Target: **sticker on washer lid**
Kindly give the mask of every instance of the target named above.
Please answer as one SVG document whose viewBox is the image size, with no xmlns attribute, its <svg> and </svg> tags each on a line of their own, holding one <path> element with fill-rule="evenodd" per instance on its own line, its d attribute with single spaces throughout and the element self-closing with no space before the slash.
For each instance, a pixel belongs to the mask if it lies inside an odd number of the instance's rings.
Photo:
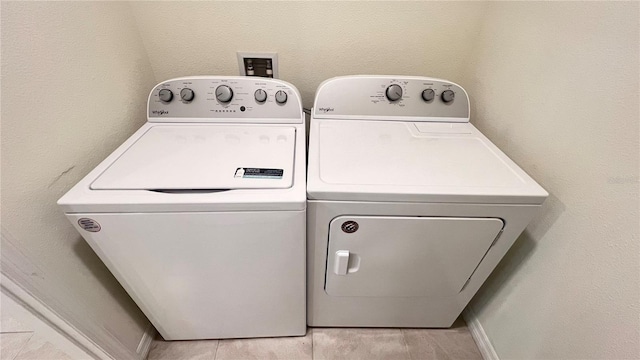
<svg viewBox="0 0 640 360">
<path fill-rule="evenodd" d="M 234 177 L 237 178 L 244 178 L 267 179 L 282 179 L 283 175 L 283 169 L 254 168 L 237 168 Z"/>
</svg>

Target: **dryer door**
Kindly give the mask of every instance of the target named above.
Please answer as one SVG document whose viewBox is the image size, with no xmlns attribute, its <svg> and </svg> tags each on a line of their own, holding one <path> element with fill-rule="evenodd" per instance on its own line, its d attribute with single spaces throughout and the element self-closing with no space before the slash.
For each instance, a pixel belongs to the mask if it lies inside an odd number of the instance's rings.
<svg viewBox="0 0 640 360">
<path fill-rule="evenodd" d="M 408 297 L 413 296 L 425 297 L 455 295 L 460 292 L 504 226 L 504 222 L 498 218 L 353 216 L 341 216 L 332 220 L 330 224 L 325 290 L 331 296 Z"/>
</svg>

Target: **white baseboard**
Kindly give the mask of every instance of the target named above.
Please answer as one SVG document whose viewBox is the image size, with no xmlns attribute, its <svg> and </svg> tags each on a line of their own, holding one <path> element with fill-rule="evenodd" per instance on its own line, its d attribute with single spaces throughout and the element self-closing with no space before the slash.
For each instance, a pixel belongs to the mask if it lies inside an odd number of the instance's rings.
<svg viewBox="0 0 640 360">
<path fill-rule="evenodd" d="M 152 342 L 156 335 L 156 330 L 152 324 L 149 324 L 142 337 L 136 351 L 138 355 L 139 355 L 141 359 L 146 359 L 150 350 Z"/>
<path fill-rule="evenodd" d="M 72 326 L 41 302 L 23 289 L 8 277 L 2 274 L 0 280 L 2 291 L 24 307 L 28 311 L 67 339 L 94 359 L 107 360 L 114 359 L 100 347 Z"/>
<path fill-rule="evenodd" d="M 484 360 L 500 360 L 495 350 L 477 317 L 470 304 L 463 312 L 463 316 L 465 320 L 473 338 L 477 345 Z"/>
</svg>

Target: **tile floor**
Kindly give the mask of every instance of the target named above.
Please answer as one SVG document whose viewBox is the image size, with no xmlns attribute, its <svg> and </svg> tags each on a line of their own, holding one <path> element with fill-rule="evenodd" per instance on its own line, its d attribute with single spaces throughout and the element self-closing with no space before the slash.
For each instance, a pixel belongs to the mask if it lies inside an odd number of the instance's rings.
<svg viewBox="0 0 640 360">
<path fill-rule="evenodd" d="M 451 329 L 365 329 L 343 328 L 310 328 L 304 337 L 196 341 L 165 341 L 161 339 L 153 341 L 148 360 L 175 360 L 179 359 L 210 360 L 240 359 L 244 360 L 255 359 L 289 359 L 294 360 L 317 359 L 347 359 L 352 360 L 401 359 L 414 360 L 483 359 L 465 323 L 460 318 Z"/>
<path fill-rule="evenodd" d="M 80 360 L 89 359 L 91 357 L 55 330 L 34 315 L 12 298 L 1 292 L 0 297 L 0 360 Z"/>
</svg>

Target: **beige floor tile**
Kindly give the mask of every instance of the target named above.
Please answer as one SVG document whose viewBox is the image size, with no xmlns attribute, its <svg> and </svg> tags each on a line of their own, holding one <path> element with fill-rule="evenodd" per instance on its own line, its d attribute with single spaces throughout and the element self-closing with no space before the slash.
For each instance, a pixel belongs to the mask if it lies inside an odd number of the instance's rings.
<svg viewBox="0 0 640 360">
<path fill-rule="evenodd" d="M 91 359 L 87 354 L 79 358 L 77 357 L 72 357 L 67 353 L 53 344 L 34 335 L 15 358 L 15 360 L 78 360 Z"/>
<path fill-rule="evenodd" d="M 335 359 L 356 360 L 361 359 L 365 360 L 386 359 L 392 360 L 401 359 L 411 359 L 404 341 L 401 330 L 397 329 L 363 329 L 341 328 L 315 328 L 313 331 L 313 359 Z"/>
<path fill-rule="evenodd" d="M 0 360 L 12 360 L 19 354 L 22 349 L 27 343 L 34 333 L 26 332 L 24 333 L 10 333 L 0 334 Z"/>
<path fill-rule="evenodd" d="M 31 332 L 35 331 L 33 325 L 28 323 L 30 321 L 24 321 L 34 316 L 25 309 L 14 300 L 3 292 L 0 292 L 0 333 Z"/>
<path fill-rule="evenodd" d="M 255 359 L 276 360 L 312 360 L 312 339 L 311 330 L 309 329 L 305 337 L 258 338 L 254 339 L 245 339 L 221 340 L 216 355 L 216 360 L 229 360 L 234 359 L 251 360 Z"/>
<path fill-rule="evenodd" d="M 447 353 L 438 346 L 433 338 L 428 335 L 428 331 L 442 331 L 440 330 L 412 329 L 403 329 L 403 335 L 412 360 L 435 360 L 448 359 Z"/>
<path fill-rule="evenodd" d="M 21 304 L 3 291 L 0 294 L 1 312 L 0 326 L 3 332 L 29 332 L 33 334 L 22 350 L 24 354 L 46 354 L 50 352 L 54 355 L 59 352 L 68 358 L 77 359 L 87 359 L 91 357 L 83 350 L 40 318 L 35 315 Z"/>
<path fill-rule="evenodd" d="M 186 341 L 165 341 L 161 339 L 159 340 L 154 340 L 149 353 L 148 360 L 204 360 L 213 360 L 218 346 L 218 340 Z"/>
<path fill-rule="evenodd" d="M 0 333 L 7 333 L 26 332 L 30 332 L 34 329 L 30 329 L 19 321 L 19 320 L 2 310 L 0 312 L 1 316 L 0 323 Z"/>
<path fill-rule="evenodd" d="M 471 335 L 466 327 L 451 330 L 447 329 L 403 329 L 404 338 L 411 356 L 411 360 L 446 360 L 473 359 L 482 360 L 482 357 Z"/>
</svg>

